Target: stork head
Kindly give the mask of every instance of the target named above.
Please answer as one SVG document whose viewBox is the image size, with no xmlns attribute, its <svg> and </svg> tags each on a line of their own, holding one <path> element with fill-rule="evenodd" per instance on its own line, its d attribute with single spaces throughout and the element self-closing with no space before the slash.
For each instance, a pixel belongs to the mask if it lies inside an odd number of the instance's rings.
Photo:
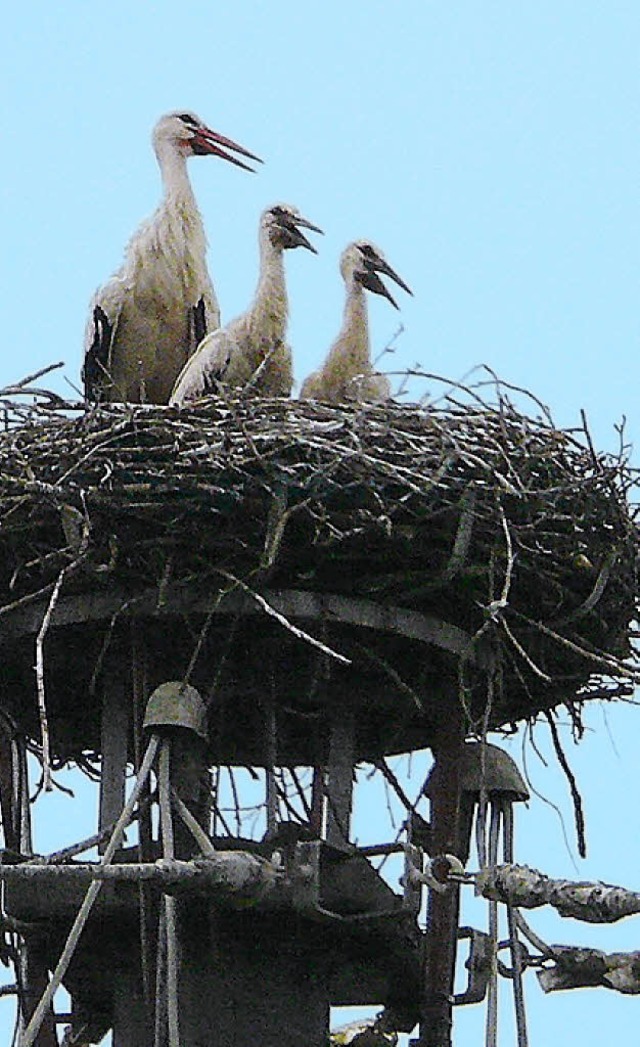
<svg viewBox="0 0 640 1047">
<path fill-rule="evenodd" d="M 261 236 L 265 235 L 273 245 L 283 250 L 299 247 L 304 247 L 316 254 L 316 249 L 301 231 L 300 227 L 322 234 L 322 230 L 302 216 L 295 207 L 285 204 L 277 204 L 268 208 L 262 213 L 260 226 Z"/>
<path fill-rule="evenodd" d="M 212 130 L 194 113 L 187 111 L 175 111 L 162 116 L 154 127 L 152 139 L 156 153 L 164 147 L 169 146 L 185 156 L 198 155 L 212 155 L 220 157 L 248 171 L 253 171 L 253 168 L 228 152 L 230 150 L 257 162 L 263 163 L 259 158 L 232 140 Z"/>
<path fill-rule="evenodd" d="M 391 267 L 386 261 L 380 249 L 369 241 L 360 240 L 349 244 L 342 253 L 340 261 L 340 271 L 345 283 L 358 282 L 366 289 L 387 298 L 395 308 L 399 308 L 391 293 L 380 278 L 379 273 L 385 274 L 409 294 L 413 294 L 409 287 Z"/>
</svg>

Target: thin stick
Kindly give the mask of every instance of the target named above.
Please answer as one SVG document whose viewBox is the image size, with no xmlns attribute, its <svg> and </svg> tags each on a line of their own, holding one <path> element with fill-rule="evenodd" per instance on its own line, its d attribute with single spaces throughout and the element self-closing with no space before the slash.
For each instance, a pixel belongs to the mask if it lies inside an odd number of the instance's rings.
<svg viewBox="0 0 640 1047">
<path fill-rule="evenodd" d="M 23 389 L 25 385 L 30 385 L 31 382 L 35 382 L 37 378 L 41 378 L 45 375 L 47 375 L 52 371 L 58 371 L 60 367 L 64 367 L 65 361 L 60 359 L 57 363 L 51 363 L 46 367 L 41 367 L 40 371 L 36 371 L 31 375 L 27 375 L 26 378 L 21 378 L 19 382 L 15 382 L 7 387 L 11 389 Z M 0 395 L 4 394 L 4 389 L 0 389 Z"/>
<path fill-rule="evenodd" d="M 20 1047 L 32 1047 L 57 990 L 62 982 L 72 959 L 79 939 L 101 887 L 103 881 L 96 880 L 89 886 L 82 904 L 67 938 L 63 951 L 46 989 L 38 1004 L 20 1041 Z M 135 784 L 130 797 L 117 822 L 106 850 L 99 864 L 104 865 L 110 864 L 120 843 L 124 830 L 129 823 L 143 786 L 150 772 L 156 753 L 159 741 L 158 736 L 152 734 Z"/>
<path fill-rule="evenodd" d="M 216 851 L 212 842 L 200 824 L 180 797 L 173 786 L 171 788 L 171 801 L 176 811 L 186 827 L 191 833 L 199 847 L 204 857 L 215 857 Z"/>
<path fill-rule="evenodd" d="M 116 825 L 115 821 L 99 832 L 81 841 L 55 852 L 49 854 L 41 858 L 34 859 L 32 863 L 51 865 L 62 863 L 101 843 L 104 839 L 109 839 Z M 148 807 L 151 798 L 147 798 L 139 807 L 139 811 L 134 813 L 131 819 L 131 824 L 137 820 L 142 809 Z"/>
<path fill-rule="evenodd" d="M 239 588 L 252 598 L 268 615 L 276 619 L 281 625 L 298 638 L 305 641 L 341 663 L 351 665 L 351 660 L 335 651 L 290 622 L 287 618 L 270 605 L 262 596 L 239 579 L 218 568 L 217 572 L 236 584 Z"/>
<path fill-rule="evenodd" d="M 40 724 L 42 745 L 43 787 L 46 793 L 52 791 L 50 739 L 45 693 L 44 670 L 43 643 L 48 630 L 54 608 L 58 599 L 63 582 L 70 566 L 61 569 L 51 594 L 36 640 L 35 665 L 39 717 Z"/>
<path fill-rule="evenodd" d="M 521 645 L 512 632 L 503 616 L 500 621 L 500 625 L 518 653 L 523 659 L 534 674 L 541 679 L 548 683 L 552 683 L 552 678 L 538 667 L 533 661 L 526 651 Z"/>
<path fill-rule="evenodd" d="M 400 784 L 397 778 L 388 765 L 385 759 L 383 758 L 378 761 L 376 761 L 374 765 L 381 773 L 386 782 L 391 786 L 397 797 L 408 812 L 412 811 L 414 806 Z"/>
<path fill-rule="evenodd" d="M 568 781 L 573 801 L 579 854 L 582 858 L 586 858 L 586 846 L 584 812 L 581 798 L 576 781 L 560 742 L 556 724 L 550 711 L 545 710 L 545 715 L 549 724 L 552 740 L 557 757 Z"/>
<path fill-rule="evenodd" d="M 304 788 L 296 771 L 295 767 L 291 766 L 288 770 L 298 794 L 298 796 L 303 807 L 305 815 L 308 821 L 311 822 L 312 818 L 312 809 L 306 797 Z"/>
</svg>

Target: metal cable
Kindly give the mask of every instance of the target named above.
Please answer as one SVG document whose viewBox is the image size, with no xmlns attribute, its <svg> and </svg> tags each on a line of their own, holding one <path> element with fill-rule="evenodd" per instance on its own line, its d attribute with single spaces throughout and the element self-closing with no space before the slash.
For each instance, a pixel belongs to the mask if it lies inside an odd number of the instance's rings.
<svg viewBox="0 0 640 1047">
<path fill-rule="evenodd" d="M 177 919 L 177 901 L 172 895 L 164 894 L 164 907 L 166 923 L 166 966 L 167 1018 L 169 1047 L 180 1047 L 179 1023 L 178 976 L 179 957 L 178 952 Z M 171 751 L 169 739 L 165 739 L 162 743 L 159 761 L 159 795 L 160 819 L 163 853 L 164 858 L 171 860 L 175 857 L 174 837 L 171 806 L 170 762 Z"/>
<path fill-rule="evenodd" d="M 522 975 L 522 961 L 518 937 L 517 922 L 516 918 L 517 914 L 515 907 L 507 902 L 506 905 L 512 969 L 514 1005 L 515 1010 L 518 1047 L 528 1047 L 526 1015 Z M 503 854 L 505 863 L 512 864 L 514 859 L 513 804 L 511 800 L 504 797 L 501 801 L 504 825 Z"/>
<path fill-rule="evenodd" d="M 490 900 L 489 905 L 489 933 L 492 948 L 491 967 L 487 991 L 487 1007 L 485 1041 L 487 1047 L 497 1047 L 498 1005 L 498 985 L 497 962 L 498 930 L 498 901 Z M 490 806 L 490 821 L 488 855 L 488 863 L 490 868 L 494 868 L 497 863 L 501 813 L 499 804 L 492 799 Z"/>
</svg>

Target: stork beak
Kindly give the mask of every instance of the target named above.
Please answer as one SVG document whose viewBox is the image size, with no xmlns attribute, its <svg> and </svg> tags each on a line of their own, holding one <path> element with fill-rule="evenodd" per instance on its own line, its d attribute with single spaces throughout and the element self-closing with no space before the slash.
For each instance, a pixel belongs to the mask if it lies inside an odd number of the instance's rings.
<svg viewBox="0 0 640 1047">
<path fill-rule="evenodd" d="M 368 269 L 356 275 L 357 275 L 363 287 L 372 292 L 385 297 L 396 309 L 400 308 L 390 292 L 377 274 L 374 269 Z"/>
<path fill-rule="evenodd" d="M 379 272 L 389 277 L 410 295 L 414 295 L 409 287 L 385 260 L 376 255 L 365 260 L 365 270 L 359 274 L 360 283 L 368 290 L 384 297 L 398 310 L 399 306 L 390 292 L 378 275 Z"/>
<path fill-rule="evenodd" d="M 413 297 L 413 293 L 409 287 L 385 260 L 378 258 L 375 267 L 377 271 L 389 277 L 406 292 Z"/>
<path fill-rule="evenodd" d="M 254 168 L 244 163 L 224 150 L 232 150 L 258 163 L 264 163 L 260 158 L 232 140 L 204 126 L 197 129 L 191 141 L 191 147 L 194 155 L 214 155 L 226 160 L 245 170 L 254 172 Z"/>
<path fill-rule="evenodd" d="M 324 236 L 323 230 L 300 215 L 291 216 L 290 220 L 285 220 L 282 226 L 286 239 L 287 248 L 304 247 L 317 255 L 317 250 L 314 246 L 301 231 L 298 227 L 301 226 Z"/>
</svg>

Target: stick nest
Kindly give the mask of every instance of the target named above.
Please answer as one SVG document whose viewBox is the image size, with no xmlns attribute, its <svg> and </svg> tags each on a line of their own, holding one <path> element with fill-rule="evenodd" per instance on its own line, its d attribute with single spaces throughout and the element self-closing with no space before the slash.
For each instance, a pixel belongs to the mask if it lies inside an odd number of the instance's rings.
<svg viewBox="0 0 640 1047">
<path fill-rule="evenodd" d="M 624 445 L 618 455 L 596 455 L 587 430 L 559 430 L 539 404 L 536 418 L 521 413 L 498 384 L 489 404 L 474 390 L 452 390 L 434 406 L 330 406 L 310 402 L 256 399 L 213 400 L 187 409 L 113 405 L 97 408 L 58 403 L 53 395 L 27 406 L 14 395 L 5 397 L 6 428 L 0 436 L 0 617 L 52 592 L 65 570 L 63 592 L 118 588 L 129 594 L 178 582 L 223 589 L 233 578 L 252 588 L 301 589 L 335 593 L 421 611 L 454 624 L 501 655 L 494 661 L 503 694 L 497 721 L 504 724 L 564 702 L 630 693 L 636 674 L 630 626 L 636 615 L 638 531 L 628 496 L 637 476 L 627 463 Z"/>
</svg>

